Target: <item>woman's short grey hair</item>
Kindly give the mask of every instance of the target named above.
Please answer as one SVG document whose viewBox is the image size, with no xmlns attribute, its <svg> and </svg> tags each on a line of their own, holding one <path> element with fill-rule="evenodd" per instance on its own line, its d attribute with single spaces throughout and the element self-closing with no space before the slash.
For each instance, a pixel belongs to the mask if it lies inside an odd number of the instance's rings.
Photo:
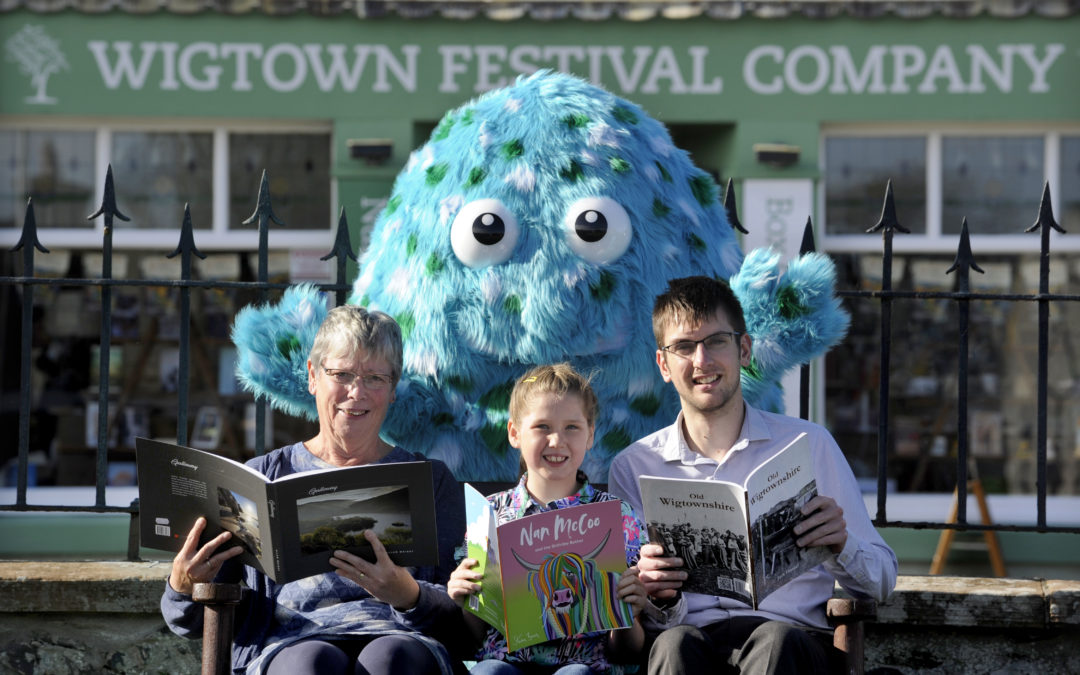
<svg viewBox="0 0 1080 675">
<path fill-rule="evenodd" d="M 355 305 L 341 305 L 330 310 L 318 330 L 309 355 L 312 364 L 320 368 L 326 358 L 349 357 L 357 354 L 382 358 L 390 365 L 393 384 L 397 383 L 402 373 L 402 340 L 400 327 L 392 317 L 385 313 Z"/>
</svg>

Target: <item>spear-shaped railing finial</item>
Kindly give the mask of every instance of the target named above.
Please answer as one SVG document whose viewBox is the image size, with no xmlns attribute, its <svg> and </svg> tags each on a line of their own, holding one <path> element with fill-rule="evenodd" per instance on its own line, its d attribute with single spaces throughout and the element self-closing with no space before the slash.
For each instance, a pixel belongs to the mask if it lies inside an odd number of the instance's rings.
<svg viewBox="0 0 1080 675">
<path fill-rule="evenodd" d="M 319 259 L 325 261 L 336 258 L 337 277 L 336 282 L 339 287 L 336 293 L 336 304 L 340 306 L 346 302 L 346 292 L 342 286 L 346 284 L 347 272 L 347 263 L 350 259 L 355 262 L 359 261 L 352 249 L 345 207 L 341 206 L 335 241 L 331 251 Z"/>
<path fill-rule="evenodd" d="M 724 202 L 724 206 L 727 218 L 732 228 L 744 234 L 750 233 L 744 228 L 739 219 L 735 194 L 733 187 L 733 180 L 729 178 L 726 186 Z"/>
</svg>

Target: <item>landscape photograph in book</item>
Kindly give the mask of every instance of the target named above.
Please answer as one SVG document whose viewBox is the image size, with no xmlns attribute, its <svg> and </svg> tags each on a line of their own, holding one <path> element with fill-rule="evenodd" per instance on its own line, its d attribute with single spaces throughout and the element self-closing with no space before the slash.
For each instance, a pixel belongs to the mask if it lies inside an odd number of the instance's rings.
<svg viewBox="0 0 1080 675">
<path fill-rule="evenodd" d="M 651 521 L 648 525 L 650 542 L 662 544 L 666 554 L 681 558 L 688 576 L 683 586 L 684 590 L 743 598 L 751 594 L 747 581 L 749 574 L 749 551 L 746 536 L 733 530 L 704 523 Z"/>
<path fill-rule="evenodd" d="M 413 525 L 411 521 L 408 485 L 391 485 L 357 489 L 305 497 L 296 501 L 301 554 L 306 555 L 322 554 L 339 549 L 371 549 L 363 535 L 365 530 L 372 529 L 388 552 L 412 550 L 413 544 Z"/>
<path fill-rule="evenodd" d="M 251 552 L 257 557 L 262 556 L 262 544 L 259 532 L 259 520 L 255 502 L 241 494 L 222 487 L 218 487 L 218 496 L 220 523 L 223 528 L 231 533 Z"/>
<path fill-rule="evenodd" d="M 794 527 L 804 517 L 800 509 L 817 494 L 816 481 L 812 480 L 800 487 L 798 493 L 773 505 L 767 512 L 757 517 L 751 525 L 757 545 L 754 552 L 762 595 L 768 594 L 772 590 L 781 586 L 805 571 L 807 566 L 817 564 L 821 557 L 821 547 L 807 548 L 796 545 L 797 536 L 794 532 Z"/>
</svg>

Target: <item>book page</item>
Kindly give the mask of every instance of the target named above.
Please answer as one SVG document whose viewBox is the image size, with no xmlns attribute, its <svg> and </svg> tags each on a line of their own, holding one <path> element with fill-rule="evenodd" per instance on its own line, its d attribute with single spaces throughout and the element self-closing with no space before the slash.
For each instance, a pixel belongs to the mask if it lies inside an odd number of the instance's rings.
<svg viewBox="0 0 1080 675">
<path fill-rule="evenodd" d="M 474 614 L 501 632 L 506 634 L 506 621 L 502 587 L 502 577 L 498 549 L 495 511 L 484 495 L 470 485 L 465 483 L 466 537 L 468 557 L 477 560 L 479 564 L 472 569 L 484 574 L 480 582 L 482 591 L 468 597 L 465 603 L 466 610 Z"/>
<path fill-rule="evenodd" d="M 746 487 L 748 498 L 753 548 L 756 599 L 758 603 L 771 592 L 823 561 L 829 554 L 827 547 L 800 548 L 797 544 L 793 528 L 803 517 L 800 509 L 817 494 L 813 463 L 808 441 L 804 432 L 759 467 L 747 478 Z"/>
<path fill-rule="evenodd" d="M 639 480 L 642 496 L 644 515 L 649 532 L 650 543 L 662 544 L 666 556 L 682 557 L 688 577 L 683 586 L 682 591 L 729 597 L 752 604 L 751 579 L 748 554 L 747 520 L 743 487 L 727 482 L 642 476 Z"/>
<path fill-rule="evenodd" d="M 200 541 L 200 546 L 226 529 L 234 535 L 225 547 L 240 544 L 245 550 L 238 560 L 273 576 L 272 536 L 265 477 L 249 467 L 223 457 L 199 450 L 139 437 L 136 441 L 138 482 L 140 499 L 141 546 L 178 553 L 194 521 L 201 516 L 206 518 L 207 524 Z"/>
<path fill-rule="evenodd" d="M 507 617 L 507 642 L 510 650 L 574 635 L 632 626 L 631 607 L 616 597 L 617 580 L 627 567 L 620 501 L 611 500 L 544 512 L 502 524 L 497 528 Z"/>
<path fill-rule="evenodd" d="M 438 563 L 438 548 L 431 467 L 430 463 L 420 461 L 366 465 L 298 473 L 281 478 L 270 485 L 270 498 L 280 521 L 281 542 L 276 552 L 281 558 L 281 577 L 287 581 L 332 571 L 329 560 L 335 550 L 345 550 L 373 562 L 376 556 L 363 534 L 368 530 L 375 532 L 391 560 L 401 566 L 434 565 Z"/>
</svg>

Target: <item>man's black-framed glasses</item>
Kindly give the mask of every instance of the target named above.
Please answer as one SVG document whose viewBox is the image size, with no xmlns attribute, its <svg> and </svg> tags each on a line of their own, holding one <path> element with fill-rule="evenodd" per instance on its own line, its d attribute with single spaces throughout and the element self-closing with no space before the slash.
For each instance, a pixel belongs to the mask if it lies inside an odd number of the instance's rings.
<svg viewBox="0 0 1080 675">
<path fill-rule="evenodd" d="M 664 351 L 686 359 L 692 358 L 696 352 L 699 344 L 704 345 L 706 351 L 710 356 L 717 357 L 721 355 L 740 339 L 742 332 L 728 331 L 719 331 L 699 340 L 681 340 L 660 348 Z"/>
<path fill-rule="evenodd" d="M 324 372 L 337 384 L 346 388 L 353 386 L 355 383 L 359 383 L 365 390 L 372 391 L 383 391 L 390 387 L 391 381 L 391 377 L 387 375 L 375 373 L 355 373 L 348 371 L 323 367 Z"/>
</svg>

